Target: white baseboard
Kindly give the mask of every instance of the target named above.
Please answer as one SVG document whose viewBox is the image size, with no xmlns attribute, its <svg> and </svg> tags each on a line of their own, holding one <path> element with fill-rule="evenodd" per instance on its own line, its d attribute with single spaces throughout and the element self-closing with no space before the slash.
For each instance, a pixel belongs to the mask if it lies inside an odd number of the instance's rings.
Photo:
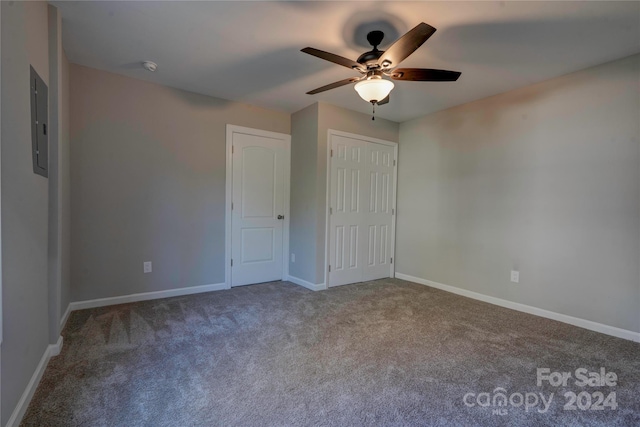
<svg viewBox="0 0 640 427">
<path fill-rule="evenodd" d="M 60 321 L 60 332 L 63 330 L 69 317 L 71 310 L 71 302 L 67 307 Z"/>
<path fill-rule="evenodd" d="M 287 279 L 286 280 L 298 285 L 314 291 L 326 290 L 326 286 L 324 283 L 320 284 L 314 284 L 305 280 L 289 275 Z"/>
<path fill-rule="evenodd" d="M 49 355 L 50 357 L 54 357 L 59 355 L 62 349 L 63 343 L 63 337 L 60 335 L 56 343 L 57 344 L 50 344 L 48 347 L 49 351 Z"/>
<path fill-rule="evenodd" d="M 142 293 L 131 294 L 122 296 L 112 297 L 81 301 L 71 302 L 69 306 L 71 311 L 100 307 L 119 304 L 141 301 L 157 299 L 194 294 L 222 290 L 228 289 L 226 283 L 213 284 L 189 287 Z"/>
<path fill-rule="evenodd" d="M 6 425 L 6 427 L 18 427 L 22 420 L 46 368 L 51 357 L 57 356 L 61 351 L 63 343 L 63 339 L 61 335 L 56 344 L 51 344 L 47 346 L 33 374 Z"/>
<path fill-rule="evenodd" d="M 558 321 L 601 333 L 637 342 L 640 342 L 640 333 L 607 325 L 563 314 L 558 313 L 535 307 L 498 298 L 459 288 L 396 272 L 396 278 L 424 285 L 478 300 L 511 309 Z"/>
</svg>

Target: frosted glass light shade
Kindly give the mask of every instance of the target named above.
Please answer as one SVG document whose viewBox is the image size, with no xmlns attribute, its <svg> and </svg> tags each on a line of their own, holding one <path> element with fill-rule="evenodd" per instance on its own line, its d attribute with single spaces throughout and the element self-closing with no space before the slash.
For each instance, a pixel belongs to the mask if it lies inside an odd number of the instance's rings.
<svg viewBox="0 0 640 427">
<path fill-rule="evenodd" d="M 378 79 L 372 78 L 374 79 L 363 80 L 355 84 L 354 88 L 357 91 L 361 98 L 368 102 L 377 102 L 386 98 L 394 87 L 394 83 L 388 80 L 378 78 Z"/>
</svg>

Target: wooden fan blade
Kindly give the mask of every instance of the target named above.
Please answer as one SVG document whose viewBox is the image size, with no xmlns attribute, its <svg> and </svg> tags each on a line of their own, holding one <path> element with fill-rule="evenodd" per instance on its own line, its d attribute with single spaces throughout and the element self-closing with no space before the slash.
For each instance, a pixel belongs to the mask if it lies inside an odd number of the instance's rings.
<svg viewBox="0 0 640 427">
<path fill-rule="evenodd" d="M 327 61 L 352 69 L 354 69 L 361 72 L 365 71 L 362 65 L 354 61 L 335 54 L 309 47 L 300 50 L 303 52 Z"/>
<path fill-rule="evenodd" d="M 387 95 L 385 98 L 378 102 L 377 101 L 377 105 L 383 105 L 389 103 L 390 97 L 390 95 Z"/>
<path fill-rule="evenodd" d="M 388 74 L 393 80 L 416 81 L 455 81 L 460 77 L 461 73 L 456 71 L 441 70 L 433 69 L 407 68 L 401 68 L 394 70 Z"/>
<path fill-rule="evenodd" d="M 420 23 L 415 27 L 404 35 L 390 46 L 382 55 L 378 60 L 378 64 L 384 68 L 396 67 L 424 43 L 436 30 L 435 28 L 425 23 Z"/>
<path fill-rule="evenodd" d="M 312 95 L 339 87 L 361 80 L 361 78 L 359 77 L 354 77 L 350 78 L 335 82 L 321 87 L 308 92 L 307 93 L 307 94 Z"/>
</svg>

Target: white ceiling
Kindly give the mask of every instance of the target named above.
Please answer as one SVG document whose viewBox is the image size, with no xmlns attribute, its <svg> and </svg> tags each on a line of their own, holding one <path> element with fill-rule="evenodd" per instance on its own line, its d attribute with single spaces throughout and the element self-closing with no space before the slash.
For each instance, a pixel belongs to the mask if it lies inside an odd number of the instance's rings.
<svg viewBox="0 0 640 427">
<path fill-rule="evenodd" d="M 346 68 L 326 62 L 300 52 L 301 48 L 309 46 L 335 53 L 355 60 L 366 48 L 357 45 L 366 42 L 361 28 L 376 27 L 368 23 L 386 21 L 401 34 L 423 21 L 437 28 L 437 32 L 400 66 L 449 69 L 463 72 L 458 82 L 397 82 L 389 104 L 377 108 L 376 116 L 402 121 L 640 52 L 640 2 L 560 2 L 556 1 L 438 2 L 240 2 L 181 2 L 123 1 L 89 2 L 53 1 L 63 16 L 63 45 L 71 62 L 194 92 L 292 113 L 318 100 L 369 114 L 371 106 L 362 100 L 350 85 L 312 96 L 304 93 L 314 88 L 359 74 Z M 140 64 L 144 59 L 159 63 L 158 71 L 152 74 L 142 69 Z M 354 41 L 355 32 L 362 36 Z"/>
</svg>

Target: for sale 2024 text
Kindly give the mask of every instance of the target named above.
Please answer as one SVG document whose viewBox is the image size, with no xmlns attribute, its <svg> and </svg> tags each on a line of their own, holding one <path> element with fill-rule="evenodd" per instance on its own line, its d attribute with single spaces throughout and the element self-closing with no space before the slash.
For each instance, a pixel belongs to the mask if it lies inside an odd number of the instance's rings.
<svg viewBox="0 0 640 427">
<path fill-rule="evenodd" d="M 585 368 L 579 368 L 572 372 L 551 371 L 549 368 L 537 368 L 537 386 L 541 387 L 546 383 L 554 387 L 567 387 L 573 385 L 580 387 L 613 387 L 617 386 L 618 377 L 616 373 L 611 371 L 607 372 L 605 368 L 601 367 L 599 371 L 590 371 Z M 613 410 L 617 409 L 616 392 L 611 390 L 605 397 L 605 392 L 599 391 L 589 392 L 584 390 L 576 394 L 572 391 L 564 392 L 565 401 L 564 410 L 603 410 L 608 409 Z"/>
</svg>

